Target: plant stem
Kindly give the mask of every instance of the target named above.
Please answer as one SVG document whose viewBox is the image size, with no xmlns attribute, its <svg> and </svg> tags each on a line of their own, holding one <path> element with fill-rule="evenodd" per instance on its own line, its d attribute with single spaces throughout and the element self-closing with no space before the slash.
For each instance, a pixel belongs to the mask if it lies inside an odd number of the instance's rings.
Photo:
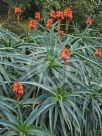
<svg viewBox="0 0 102 136">
<path fill-rule="evenodd" d="M 61 24 L 61 20 L 59 18 L 58 23 L 58 32 L 60 30 Z"/>
<path fill-rule="evenodd" d="M 65 83 L 65 66 L 66 64 L 64 62 L 64 85 Z"/>
<path fill-rule="evenodd" d="M 67 35 L 68 32 L 69 24 L 69 20 L 67 18 L 66 21 L 66 31 L 65 29 Z"/>
<path fill-rule="evenodd" d="M 65 83 L 65 66 L 66 64 L 64 62 L 63 74 L 63 78 L 62 82 L 63 80 L 62 85 L 62 90 L 63 90 Z"/>
<path fill-rule="evenodd" d="M 19 24 L 20 21 L 20 17 L 21 16 L 17 15 L 17 20 Z"/>
</svg>

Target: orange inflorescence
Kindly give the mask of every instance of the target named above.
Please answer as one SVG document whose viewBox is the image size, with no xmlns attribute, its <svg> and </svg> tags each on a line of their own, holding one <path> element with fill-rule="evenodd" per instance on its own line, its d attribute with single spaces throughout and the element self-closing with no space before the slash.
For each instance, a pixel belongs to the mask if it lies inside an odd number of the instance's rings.
<svg viewBox="0 0 102 136">
<path fill-rule="evenodd" d="M 41 13 L 37 12 L 35 14 L 35 20 L 39 21 L 40 19 L 40 14 Z"/>
<path fill-rule="evenodd" d="M 13 90 L 15 95 L 18 101 L 24 94 L 23 87 L 23 85 L 22 84 L 16 81 L 17 82 L 14 82 Z"/>
<path fill-rule="evenodd" d="M 89 26 L 93 25 L 92 24 L 92 18 L 89 16 L 86 21 L 86 25 Z"/>
<path fill-rule="evenodd" d="M 52 19 L 48 19 L 47 24 L 47 26 L 50 30 L 52 28 L 53 24 L 53 20 Z"/>
<path fill-rule="evenodd" d="M 73 13 L 71 8 L 66 8 L 64 11 L 64 17 L 68 19 L 68 20 L 72 20 L 73 16 Z"/>
<path fill-rule="evenodd" d="M 31 30 L 35 29 L 37 25 L 37 21 L 33 19 L 30 20 L 28 25 L 30 30 Z"/>
<path fill-rule="evenodd" d="M 100 57 L 102 54 L 102 50 L 100 49 L 96 49 L 95 54 L 96 57 Z"/>
<path fill-rule="evenodd" d="M 50 13 L 50 17 L 53 19 L 56 19 L 56 12 L 55 11 L 51 11 Z"/>
<path fill-rule="evenodd" d="M 66 48 L 63 48 L 61 54 L 61 58 L 64 62 L 65 64 L 70 58 L 70 50 Z"/>
<path fill-rule="evenodd" d="M 56 17 L 57 17 L 59 21 L 60 19 L 60 21 L 64 19 L 64 17 L 63 12 L 59 11 L 56 12 Z"/>
<path fill-rule="evenodd" d="M 17 15 L 21 15 L 22 11 L 21 7 L 15 7 L 15 14 Z"/>
</svg>

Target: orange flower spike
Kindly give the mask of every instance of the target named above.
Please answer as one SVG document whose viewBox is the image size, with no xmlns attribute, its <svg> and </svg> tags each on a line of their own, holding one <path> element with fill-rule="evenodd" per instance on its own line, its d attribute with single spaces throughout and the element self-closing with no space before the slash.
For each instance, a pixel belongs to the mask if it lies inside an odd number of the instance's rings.
<svg viewBox="0 0 102 136">
<path fill-rule="evenodd" d="M 29 23 L 28 26 L 30 30 L 36 29 L 37 25 L 37 21 L 33 19 L 31 19 L 30 21 L 29 19 Z"/>
<path fill-rule="evenodd" d="M 58 20 L 58 32 L 60 30 L 61 26 L 61 22 L 64 18 L 63 12 L 59 11 L 56 12 L 56 17 Z"/>
<path fill-rule="evenodd" d="M 102 54 L 102 50 L 100 49 L 96 49 L 95 54 L 96 57 L 100 57 Z"/>
<path fill-rule="evenodd" d="M 47 26 L 50 30 L 52 28 L 53 24 L 53 20 L 52 19 L 48 19 L 47 24 Z"/>
<path fill-rule="evenodd" d="M 89 26 L 93 25 L 92 24 L 92 20 L 91 16 L 89 16 L 86 21 L 86 25 Z"/>
<path fill-rule="evenodd" d="M 59 11 L 56 12 L 56 18 L 57 16 L 58 20 L 62 21 L 64 18 L 63 12 Z"/>
<path fill-rule="evenodd" d="M 17 7 L 19 6 L 15 7 L 15 14 L 17 15 L 21 15 L 22 11 L 21 7 Z"/>
<path fill-rule="evenodd" d="M 16 81 L 17 82 L 14 82 L 13 90 L 15 95 L 18 101 L 24 94 L 23 87 L 23 85 L 22 84 Z"/>
<path fill-rule="evenodd" d="M 56 19 L 56 12 L 55 11 L 51 11 L 50 13 L 50 17 L 53 19 Z"/>
<path fill-rule="evenodd" d="M 73 12 L 71 8 L 66 8 L 64 11 L 64 17 L 69 20 L 72 20 L 73 16 Z"/>
<path fill-rule="evenodd" d="M 40 17 L 40 12 L 36 12 L 35 15 L 35 20 L 40 21 L 41 15 Z"/>
<path fill-rule="evenodd" d="M 70 50 L 66 49 L 68 48 L 63 48 L 61 54 L 61 58 L 64 62 L 65 64 L 70 58 Z"/>
</svg>

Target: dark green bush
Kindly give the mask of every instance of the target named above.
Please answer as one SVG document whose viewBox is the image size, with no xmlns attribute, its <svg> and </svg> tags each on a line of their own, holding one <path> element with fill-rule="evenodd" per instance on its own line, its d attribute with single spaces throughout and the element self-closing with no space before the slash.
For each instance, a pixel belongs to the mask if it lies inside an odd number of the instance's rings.
<svg viewBox="0 0 102 136">
<path fill-rule="evenodd" d="M 8 11 L 8 4 L 7 3 L 2 1 L 3 0 L 0 0 L 0 16 L 2 17 L 6 15 Z"/>
<path fill-rule="evenodd" d="M 25 18 L 34 17 L 35 10 L 36 11 L 40 11 L 46 18 L 46 14 L 50 14 L 49 13 L 52 9 L 54 10 L 58 10 L 62 9 L 61 10 L 68 6 L 72 7 L 74 14 L 74 22 L 77 24 L 78 21 L 78 27 L 80 28 L 84 28 L 85 24 L 85 21 L 88 16 L 91 15 L 93 19 L 93 24 L 94 28 L 100 30 L 98 31 L 102 31 L 101 26 L 102 28 L 102 1 L 98 0 L 73 0 L 67 1 L 69 0 L 63 0 L 63 3 L 62 0 L 39 0 L 41 1 L 35 0 L 24 0 L 26 1 L 18 0 L 19 1 L 13 0 L 8 0 L 9 5 L 13 6 L 17 5 L 21 5 L 22 6 L 24 11 L 23 16 Z M 2 9 L 2 13 L 7 13 L 6 12 L 7 10 L 4 12 L 5 9 L 3 6 L 2 8 L 0 8 L 1 11 Z"/>
</svg>

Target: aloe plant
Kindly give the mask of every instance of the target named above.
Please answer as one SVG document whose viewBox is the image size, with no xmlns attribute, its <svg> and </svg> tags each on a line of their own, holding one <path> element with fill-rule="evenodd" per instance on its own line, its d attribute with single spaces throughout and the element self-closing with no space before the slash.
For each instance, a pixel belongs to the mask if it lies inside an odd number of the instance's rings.
<svg viewBox="0 0 102 136">
<path fill-rule="evenodd" d="M 0 27 L 0 85 L 1 89 L 0 94 L 0 123 L 3 129 L 1 133 L 3 136 L 10 135 L 18 135 L 23 136 L 34 135 L 41 136 L 39 135 L 50 136 L 52 135 L 57 136 L 97 136 L 102 136 L 102 99 L 101 95 L 102 87 L 102 62 L 101 60 L 102 56 L 98 57 L 95 56 L 95 50 L 98 48 L 102 49 L 101 44 L 101 38 L 96 36 L 96 32 L 88 28 L 83 31 L 75 30 L 72 34 L 67 34 L 60 40 L 56 32 L 57 22 L 51 30 L 44 29 L 41 25 L 43 30 L 39 32 L 38 30 L 32 31 L 31 33 L 27 31 L 25 37 L 21 37 Z M 24 86 L 24 95 L 20 101 L 15 100 L 13 92 L 13 84 L 15 80 L 21 82 Z M 70 59 L 66 65 L 63 61 L 61 57 L 61 52 L 64 47 L 70 49 L 71 54 Z M 24 111 L 25 108 L 26 114 Z M 49 130 L 50 132 L 46 131 Z"/>
<path fill-rule="evenodd" d="M 0 106 L 2 106 L 3 104 L 3 106 L 0 111 L 0 112 L 2 116 L 0 116 L 1 117 L 0 120 L 0 126 L 1 124 L 3 129 L 4 127 L 4 134 L 2 131 L 2 135 L 5 136 L 9 135 L 9 136 L 13 135 L 11 136 L 26 136 L 30 135 L 37 136 L 43 135 L 44 136 L 52 136 L 52 134 L 46 130 L 45 130 L 42 128 L 36 126 L 35 127 L 33 123 L 29 125 L 29 123 L 25 123 L 24 119 L 25 119 L 24 115 L 22 114 L 21 109 L 23 105 L 19 102 L 9 98 L 5 97 L 3 97 L 1 96 Z M 27 118 L 26 119 L 27 121 Z"/>
</svg>

